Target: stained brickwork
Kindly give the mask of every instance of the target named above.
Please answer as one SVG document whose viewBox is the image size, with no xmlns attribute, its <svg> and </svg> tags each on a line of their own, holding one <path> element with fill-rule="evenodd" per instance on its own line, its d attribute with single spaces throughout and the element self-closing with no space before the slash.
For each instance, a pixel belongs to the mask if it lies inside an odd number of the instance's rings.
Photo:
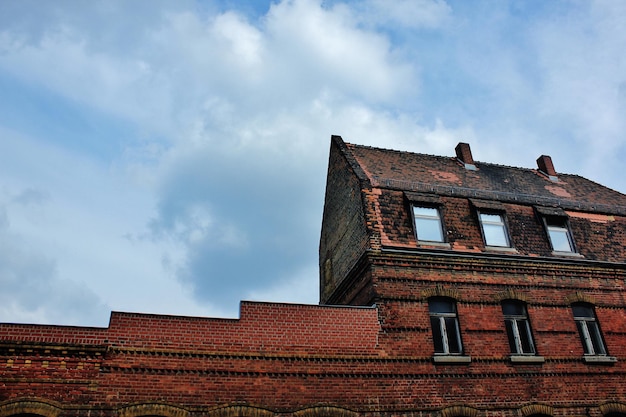
<svg viewBox="0 0 626 417">
<path fill-rule="evenodd" d="M 626 196 L 578 176 L 559 173 L 550 161 L 550 178 L 540 169 L 523 169 L 476 162 L 467 143 L 455 150 L 464 160 L 348 145 L 339 137 L 332 137 L 320 245 L 320 306 L 242 302 L 239 319 L 216 319 L 113 312 L 108 328 L 0 324 L 0 417 L 35 415 L 46 417 L 465 417 L 626 417 Z M 502 302 L 513 300 L 523 305 L 534 351 L 528 354 L 513 353 Z M 421 242 L 416 236 L 412 207 L 421 204 L 438 208 L 444 234 L 443 242 Z M 484 211 L 502 214 L 510 242 L 509 247 L 486 246 L 478 213 Z M 545 215 L 568 220 L 558 225 L 570 233 L 576 248 L 570 252 L 552 250 Z M 461 352 L 440 352 L 441 337 L 435 330 L 436 323 L 446 323 L 447 340 L 458 331 Z M 577 325 L 593 330 L 596 324 L 603 352 L 589 352 Z M 454 312 L 433 313 L 432 300 L 452 301 Z M 583 306 L 594 313 L 584 325 L 574 315 L 573 306 Z M 545 169 L 549 157 L 541 157 Z"/>
<path fill-rule="evenodd" d="M 325 201 L 320 242 L 320 289 L 322 299 L 326 299 L 340 285 L 339 278 L 345 277 L 354 267 L 362 253 L 369 247 L 368 233 L 366 227 L 365 215 L 361 190 L 366 178 L 354 161 L 345 159 L 345 146 L 342 141 L 333 140 L 331 144 Z"/>
</svg>

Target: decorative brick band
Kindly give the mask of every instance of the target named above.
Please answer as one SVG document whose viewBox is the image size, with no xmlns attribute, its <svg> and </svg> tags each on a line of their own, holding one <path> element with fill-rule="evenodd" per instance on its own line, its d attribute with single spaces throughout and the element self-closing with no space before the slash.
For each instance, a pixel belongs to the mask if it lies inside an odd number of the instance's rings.
<svg viewBox="0 0 626 417">
<path fill-rule="evenodd" d="M 606 416 L 607 414 L 616 413 L 622 414 L 626 415 L 626 404 L 622 403 L 605 403 L 607 404 L 600 405 L 599 408 L 602 414 Z"/>
<path fill-rule="evenodd" d="M 174 417 L 188 417 L 189 413 L 188 411 L 175 406 L 164 404 L 151 403 L 149 404 L 138 404 L 118 409 L 118 417 L 135 417 L 151 415 L 153 416 Z"/>
<path fill-rule="evenodd" d="M 233 405 L 220 408 L 210 411 L 205 415 L 208 417 L 273 417 L 274 413 L 268 410 L 261 408 L 249 406 L 239 405 Z"/>
<path fill-rule="evenodd" d="M 358 413 L 342 408 L 330 406 L 318 406 L 304 409 L 293 413 L 293 417 L 357 417 Z"/>
<path fill-rule="evenodd" d="M 597 304 L 594 298 L 593 297 L 583 293 L 579 291 L 578 291 L 573 294 L 568 295 L 566 298 L 567 302 L 571 304 L 571 303 L 580 302 L 584 302 L 592 304 Z"/>
<path fill-rule="evenodd" d="M 13 401 L 0 405 L 0 417 L 6 417 L 21 414 L 34 414 L 46 417 L 58 417 L 62 410 L 61 408 L 46 402 L 44 402 L 37 400 L 20 400 L 16 401 Z"/>
<path fill-rule="evenodd" d="M 516 300 L 523 301 L 528 303 L 528 300 L 526 294 L 511 288 L 507 288 L 507 289 L 495 295 L 494 298 L 496 301 L 511 300 Z"/>
<path fill-rule="evenodd" d="M 430 288 L 423 291 L 422 294 L 423 298 L 426 299 L 436 296 L 444 297 L 448 297 L 459 301 L 460 297 L 458 290 L 451 288 L 446 288 L 440 285 L 436 285 L 434 288 Z"/>
<path fill-rule="evenodd" d="M 541 404 L 530 404 L 519 409 L 521 416 L 526 417 L 533 415 L 538 415 L 553 416 L 553 408 L 547 405 Z"/>
<path fill-rule="evenodd" d="M 447 407 L 441 410 L 441 416 L 444 417 L 478 417 L 479 413 L 477 409 L 467 406 L 462 405 L 453 406 Z"/>
</svg>

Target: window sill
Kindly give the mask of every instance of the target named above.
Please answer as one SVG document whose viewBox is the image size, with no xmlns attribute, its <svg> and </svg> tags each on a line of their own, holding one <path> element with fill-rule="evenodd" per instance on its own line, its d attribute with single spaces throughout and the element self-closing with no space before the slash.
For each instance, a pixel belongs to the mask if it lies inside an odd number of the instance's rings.
<svg viewBox="0 0 626 417">
<path fill-rule="evenodd" d="M 419 241 L 418 239 L 418 246 L 423 247 L 432 247 L 444 249 L 451 249 L 451 245 L 450 244 L 446 242 L 426 241 Z"/>
<path fill-rule="evenodd" d="M 485 246 L 485 251 L 498 252 L 512 253 L 516 254 L 519 253 L 516 249 L 512 247 L 498 246 L 487 246 L 489 245 Z"/>
<path fill-rule="evenodd" d="M 551 256 L 557 256 L 575 258 L 584 258 L 584 256 L 576 252 L 552 251 L 554 252 L 550 253 L 553 255 Z"/>
<path fill-rule="evenodd" d="M 509 360 L 513 363 L 543 363 L 545 362 L 545 358 L 543 356 L 531 355 L 511 355 Z"/>
<path fill-rule="evenodd" d="M 436 355 L 432 357 L 435 364 L 467 364 L 471 363 L 471 356 L 457 355 Z"/>
<path fill-rule="evenodd" d="M 584 355 L 582 360 L 586 363 L 608 364 L 611 364 L 617 362 L 617 358 L 613 356 L 597 355 Z"/>
</svg>

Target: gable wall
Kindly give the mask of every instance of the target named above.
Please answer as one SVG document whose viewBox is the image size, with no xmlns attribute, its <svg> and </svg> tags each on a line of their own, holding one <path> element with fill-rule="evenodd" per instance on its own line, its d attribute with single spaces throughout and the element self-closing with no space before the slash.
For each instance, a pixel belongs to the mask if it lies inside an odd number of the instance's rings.
<svg viewBox="0 0 626 417">
<path fill-rule="evenodd" d="M 361 256 L 369 247 L 369 234 L 367 229 L 363 205 L 361 183 L 352 170 L 349 163 L 337 144 L 333 142 L 331 147 L 324 208 L 319 251 L 320 289 L 320 301 L 325 304 L 331 296 L 354 267 Z"/>
</svg>

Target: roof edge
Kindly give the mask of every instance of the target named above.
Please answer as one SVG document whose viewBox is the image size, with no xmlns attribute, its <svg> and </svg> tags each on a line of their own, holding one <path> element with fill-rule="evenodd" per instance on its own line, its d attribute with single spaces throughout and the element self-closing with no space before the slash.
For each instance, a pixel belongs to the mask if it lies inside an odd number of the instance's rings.
<svg viewBox="0 0 626 417">
<path fill-rule="evenodd" d="M 355 156 L 340 135 L 331 135 L 331 143 L 337 147 L 348 163 L 350 167 L 359 180 L 359 181 L 364 182 L 370 187 L 372 186 L 371 179 L 367 174 Z"/>
<path fill-rule="evenodd" d="M 626 215 L 626 206 L 615 204 L 589 203 L 583 201 L 566 198 L 552 197 L 514 192 L 488 190 L 466 187 L 427 183 L 415 181 L 393 179 L 377 177 L 373 177 L 371 180 L 372 187 L 407 192 L 418 192 L 442 196 L 481 199 L 517 204 L 550 206 L 579 211 L 618 215 Z"/>
</svg>

